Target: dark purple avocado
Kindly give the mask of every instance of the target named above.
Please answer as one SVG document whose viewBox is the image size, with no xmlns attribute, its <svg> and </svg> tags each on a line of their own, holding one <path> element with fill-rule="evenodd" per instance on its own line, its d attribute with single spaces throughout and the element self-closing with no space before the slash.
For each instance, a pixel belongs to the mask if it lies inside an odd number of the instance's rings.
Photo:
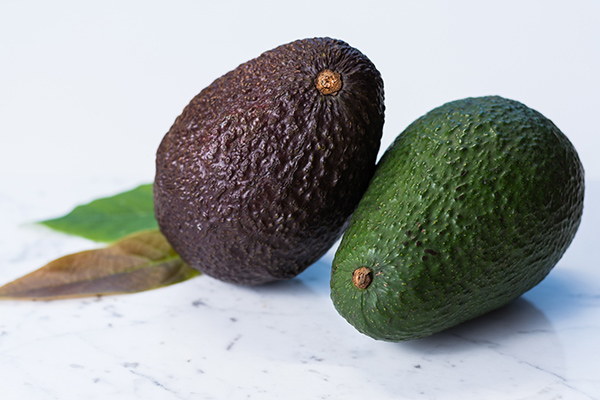
<svg viewBox="0 0 600 400">
<path fill-rule="evenodd" d="M 155 214 L 162 232 L 185 262 L 202 272 L 221 280 L 239 284 L 254 285 L 295 277 L 327 252 L 344 231 L 374 172 L 384 121 L 384 103 L 383 82 L 375 66 L 364 54 L 342 41 L 329 38 L 314 38 L 295 41 L 268 51 L 219 78 L 193 98 L 164 137 L 157 151 L 154 190 Z"/>
</svg>

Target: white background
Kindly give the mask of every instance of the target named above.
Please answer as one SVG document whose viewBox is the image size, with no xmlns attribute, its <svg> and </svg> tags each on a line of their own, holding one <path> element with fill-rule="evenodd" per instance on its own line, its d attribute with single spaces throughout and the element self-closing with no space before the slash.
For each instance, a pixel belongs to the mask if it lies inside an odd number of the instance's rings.
<svg viewBox="0 0 600 400">
<path fill-rule="evenodd" d="M 158 290 L 128 295 L 46 302 L 0 301 L 0 396 L 3 400 L 160 399 L 256 399 L 507 400 L 599 400 L 600 274 L 597 254 L 600 220 L 600 1 L 330 1 L 52 1 L 0 0 L 0 285 L 64 255 L 99 245 L 45 229 L 30 222 L 62 215 L 76 205 L 153 181 L 154 156 L 158 143 L 190 99 L 219 76 L 270 48 L 304 37 L 327 36 L 343 39 L 363 52 L 378 66 L 385 83 L 387 113 L 381 152 L 412 121 L 440 104 L 465 97 L 496 94 L 523 102 L 552 119 L 576 146 L 586 170 L 586 199 L 582 224 L 573 244 L 546 280 L 508 307 L 432 337 L 408 343 L 383 343 L 359 334 L 336 313 L 328 295 L 332 252 L 295 279 L 266 287 L 242 288 L 204 276 Z"/>
<path fill-rule="evenodd" d="M 309 1 L 293 2 L 268 1 L 3 1 L 0 6 L 0 175 L 71 176 L 81 178 L 96 176 L 119 176 L 135 181 L 152 181 L 154 154 L 160 140 L 190 99 L 219 76 L 266 50 L 299 38 L 329 36 L 345 40 L 370 57 L 384 77 L 387 112 L 382 150 L 414 119 L 443 103 L 464 97 L 495 94 L 521 101 L 552 119 L 577 147 L 589 178 L 600 178 L 600 158 L 596 156 L 600 141 L 600 2 L 589 0 L 556 1 L 552 0 L 487 2 L 477 1 Z"/>
</svg>

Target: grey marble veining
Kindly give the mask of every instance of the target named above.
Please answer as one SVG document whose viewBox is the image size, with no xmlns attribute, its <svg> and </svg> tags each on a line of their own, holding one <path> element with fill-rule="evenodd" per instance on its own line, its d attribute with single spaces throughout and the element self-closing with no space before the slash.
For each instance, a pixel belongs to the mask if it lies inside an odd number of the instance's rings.
<svg viewBox="0 0 600 400">
<path fill-rule="evenodd" d="M 589 185 L 584 222 L 573 246 L 546 280 L 509 306 L 434 336 L 417 341 L 401 343 L 377 342 L 356 332 L 335 311 L 329 297 L 329 271 L 332 252 L 293 280 L 252 288 L 235 286 L 204 276 L 172 286 L 143 293 L 53 301 L 0 301 L 0 378 L 2 382 L 2 399 L 287 399 L 558 399 L 581 400 L 600 399 L 600 350 L 596 344 L 600 331 L 600 271 L 593 253 L 600 216 L 600 184 Z M 84 195 L 122 190 L 124 185 L 112 182 L 79 185 L 56 195 L 49 194 L 50 183 L 36 182 L 36 190 L 15 180 L 0 188 L 0 219 L 4 222 L 0 238 L 0 283 L 7 282 L 59 256 L 98 245 L 85 240 L 56 233 L 29 223 L 77 204 Z"/>
</svg>

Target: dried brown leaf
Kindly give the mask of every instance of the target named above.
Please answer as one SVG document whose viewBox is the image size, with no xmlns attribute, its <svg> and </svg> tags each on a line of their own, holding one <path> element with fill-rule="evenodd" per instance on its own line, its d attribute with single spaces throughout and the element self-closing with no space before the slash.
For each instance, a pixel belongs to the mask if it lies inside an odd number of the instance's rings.
<svg viewBox="0 0 600 400">
<path fill-rule="evenodd" d="M 186 280 L 198 275 L 199 273 L 187 265 L 172 248 L 163 235 L 157 229 L 130 235 L 105 248 L 85 251 L 58 258 L 39 269 L 16 280 L 0 287 L 0 298 L 47 299 L 121 293 L 132 293 L 154 289 Z"/>
</svg>

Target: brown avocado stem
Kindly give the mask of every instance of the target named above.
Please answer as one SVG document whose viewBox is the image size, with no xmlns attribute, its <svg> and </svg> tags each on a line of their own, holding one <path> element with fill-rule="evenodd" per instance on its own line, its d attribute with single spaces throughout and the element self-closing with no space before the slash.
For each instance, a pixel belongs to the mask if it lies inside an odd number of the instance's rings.
<svg viewBox="0 0 600 400">
<path fill-rule="evenodd" d="M 354 286 L 360 289 L 366 289 L 371 283 L 373 279 L 373 274 L 372 270 L 366 267 L 360 267 L 353 271 L 352 279 Z"/>
<path fill-rule="evenodd" d="M 327 69 L 320 72 L 315 80 L 315 85 L 318 90 L 324 95 L 335 95 L 342 87 L 342 81 L 340 73 L 331 70 Z"/>
</svg>

